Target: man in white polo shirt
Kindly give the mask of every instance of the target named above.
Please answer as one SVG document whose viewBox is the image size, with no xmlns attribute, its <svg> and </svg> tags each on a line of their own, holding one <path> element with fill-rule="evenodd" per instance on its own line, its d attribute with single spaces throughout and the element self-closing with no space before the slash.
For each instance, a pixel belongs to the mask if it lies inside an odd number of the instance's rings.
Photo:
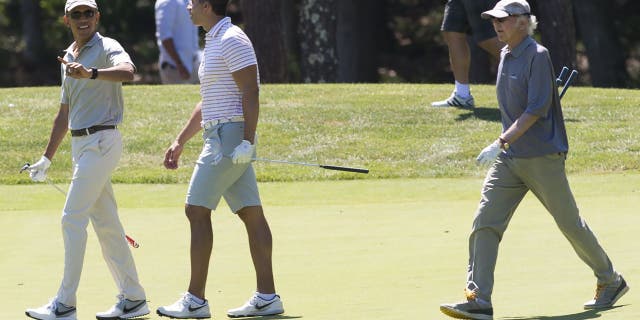
<svg viewBox="0 0 640 320">
<path fill-rule="evenodd" d="M 87 226 L 91 220 L 105 259 L 118 289 L 118 301 L 110 310 L 96 314 L 97 319 L 117 319 L 138 317 L 149 313 L 144 290 L 140 284 L 132 255 L 125 239 L 125 234 L 117 212 L 117 208 L 110 180 L 111 173 L 116 167 L 122 152 L 122 138 L 116 127 L 122 120 L 123 111 L 122 82 L 133 80 L 135 68 L 129 56 L 116 40 L 102 36 L 97 31 L 100 14 L 95 0 L 66 0 L 64 22 L 70 30 L 75 41 L 67 48 L 63 57 L 57 57 L 61 63 L 62 83 L 61 104 L 44 154 L 38 162 L 29 167 L 31 178 L 35 181 L 44 181 L 52 159 L 68 130 L 71 129 L 71 142 L 73 162 L 73 174 L 62 216 L 62 228 L 65 252 L 63 279 L 57 294 L 50 302 L 42 307 L 26 310 L 26 315 L 35 319 L 76 320 L 76 294 L 80 280 L 87 240 Z"/>
<path fill-rule="evenodd" d="M 228 0 L 192 0 L 189 6 L 193 23 L 202 26 L 206 32 L 204 58 L 199 70 L 201 100 L 196 106 L 189 120 L 165 154 L 164 166 L 169 169 L 176 169 L 185 143 L 203 128 L 204 147 L 196 163 L 186 198 L 185 211 L 191 227 L 191 278 L 187 292 L 174 304 L 158 308 L 157 313 L 162 316 L 181 319 L 194 318 L 207 318 L 211 316 L 208 302 L 205 297 L 205 289 L 212 249 L 213 236 L 210 212 L 216 208 L 222 196 L 230 207 L 245 224 L 257 280 L 256 292 L 243 306 L 227 311 L 228 317 L 271 315 L 284 313 L 283 305 L 275 290 L 272 268 L 272 236 L 262 209 L 254 171 L 250 163 L 255 154 L 255 135 L 259 111 L 259 80 L 256 56 L 251 42 L 243 31 L 231 23 L 231 19 L 225 16 Z"/>
<path fill-rule="evenodd" d="M 155 4 L 155 11 L 156 33 L 157 42 L 160 53 L 159 62 L 159 71 L 161 78 L 162 84 L 194 84 L 198 82 L 197 73 L 197 69 L 199 66 L 199 55 L 198 34 L 197 26 L 193 25 L 190 19 L 187 7 L 189 0 L 157 0 Z"/>
</svg>

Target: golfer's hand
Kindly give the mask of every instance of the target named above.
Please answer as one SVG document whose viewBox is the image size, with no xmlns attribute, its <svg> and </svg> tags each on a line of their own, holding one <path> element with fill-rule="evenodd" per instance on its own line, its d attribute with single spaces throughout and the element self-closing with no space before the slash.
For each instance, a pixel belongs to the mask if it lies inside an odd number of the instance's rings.
<svg viewBox="0 0 640 320">
<path fill-rule="evenodd" d="M 180 63 L 177 68 L 178 72 L 180 76 L 183 80 L 187 80 L 191 77 L 190 73 L 182 63 Z"/>
<path fill-rule="evenodd" d="M 170 147 L 166 150 L 165 155 L 164 164 L 165 168 L 170 169 L 177 169 L 178 167 L 178 161 L 181 154 L 183 150 L 183 146 L 176 141 L 174 141 Z"/>
<path fill-rule="evenodd" d="M 483 149 L 475 160 L 481 165 L 489 165 L 493 163 L 501 152 L 500 144 L 498 140 L 496 140 L 491 144 Z"/>
<path fill-rule="evenodd" d="M 234 164 L 243 164 L 251 162 L 255 151 L 255 145 L 253 145 L 247 140 L 243 140 L 234 150 L 231 155 L 231 159 Z"/>
<path fill-rule="evenodd" d="M 46 172 L 49 167 L 50 167 L 51 163 L 51 162 L 47 157 L 43 156 L 42 156 L 39 161 L 38 161 L 34 164 L 29 166 L 30 176 L 31 179 L 36 182 L 41 182 L 45 181 L 46 177 Z"/>
<path fill-rule="evenodd" d="M 82 64 L 75 62 L 67 62 L 62 58 L 58 56 L 57 59 L 59 62 L 65 65 L 65 71 L 66 75 L 73 78 L 78 79 L 90 78 L 92 73 L 91 69 L 85 68 Z"/>
</svg>

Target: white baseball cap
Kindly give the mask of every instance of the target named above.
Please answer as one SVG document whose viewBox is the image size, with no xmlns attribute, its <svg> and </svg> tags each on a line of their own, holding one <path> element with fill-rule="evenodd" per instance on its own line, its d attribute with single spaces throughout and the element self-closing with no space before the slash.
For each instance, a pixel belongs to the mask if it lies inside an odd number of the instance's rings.
<svg viewBox="0 0 640 320">
<path fill-rule="evenodd" d="M 526 0 L 501 0 L 495 5 L 493 9 L 484 12 L 480 15 L 484 19 L 499 18 L 504 18 L 513 15 L 527 15 L 531 14 L 530 7 Z"/>
<path fill-rule="evenodd" d="M 70 11 L 76 7 L 83 5 L 85 5 L 95 9 L 99 9 L 95 0 L 67 0 L 65 6 L 65 13 L 66 13 Z"/>
</svg>

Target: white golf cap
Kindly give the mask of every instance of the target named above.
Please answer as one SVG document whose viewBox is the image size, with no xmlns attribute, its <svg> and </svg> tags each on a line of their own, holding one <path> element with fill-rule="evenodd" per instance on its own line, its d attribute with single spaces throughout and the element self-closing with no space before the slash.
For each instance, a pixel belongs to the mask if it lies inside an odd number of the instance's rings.
<svg viewBox="0 0 640 320">
<path fill-rule="evenodd" d="M 76 7 L 83 5 L 88 6 L 95 9 L 99 9 L 95 0 L 67 0 L 65 6 L 65 13 L 70 11 Z"/>
<path fill-rule="evenodd" d="M 493 9 L 484 12 L 480 15 L 484 19 L 499 18 L 504 18 L 513 15 L 527 15 L 531 14 L 530 5 L 524 0 L 501 0 L 495 5 Z"/>
</svg>

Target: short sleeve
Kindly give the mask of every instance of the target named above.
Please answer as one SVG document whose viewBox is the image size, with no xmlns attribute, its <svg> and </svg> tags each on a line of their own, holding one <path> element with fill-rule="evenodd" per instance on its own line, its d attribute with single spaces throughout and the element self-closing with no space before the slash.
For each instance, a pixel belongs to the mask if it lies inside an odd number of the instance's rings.
<svg viewBox="0 0 640 320">
<path fill-rule="evenodd" d="M 221 50 L 222 56 L 229 69 L 230 72 L 234 72 L 249 66 L 257 64 L 256 56 L 252 45 L 249 39 L 242 33 L 228 37 L 224 37 L 221 42 Z"/>
<path fill-rule="evenodd" d="M 547 116 L 553 101 L 554 87 L 555 89 L 551 60 L 547 50 L 541 50 L 538 46 L 538 50 L 532 59 L 530 67 L 530 76 L 528 80 L 528 88 L 527 107 L 525 112 L 538 116 L 543 117 Z"/>
</svg>

